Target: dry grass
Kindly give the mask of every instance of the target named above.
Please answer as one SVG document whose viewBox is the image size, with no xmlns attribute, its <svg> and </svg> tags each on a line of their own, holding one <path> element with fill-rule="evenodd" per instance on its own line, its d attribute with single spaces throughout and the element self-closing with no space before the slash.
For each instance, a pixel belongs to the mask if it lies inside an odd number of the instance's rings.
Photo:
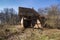
<svg viewBox="0 0 60 40">
<path fill-rule="evenodd" d="M 56 29 L 49 29 L 44 31 L 43 30 L 42 36 L 42 40 L 60 40 L 60 30 Z"/>
<path fill-rule="evenodd" d="M 5 40 L 6 38 L 7 37 L 14 34 L 21 32 L 23 29 L 21 28 L 20 27 L 19 30 L 17 26 L 19 25 L 14 26 L 16 25 L 5 25 L 3 26 L 4 27 L 0 26 L 0 40 Z M 22 29 L 22 30 L 21 31 L 21 29 Z"/>
<path fill-rule="evenodd" d="M 8 39 L 9 40 L 10 39 L 11 40 L 11 39 L 18 40 L 60 40 L 60 30 L 56 29 L 50 29 L 42 31 L 39 29 L 40 30 L 36 29 L 32 30 L 34 29 L 26 29 L 24 32 L 24 33 L 17 35 L 16 35 L 12 38 L 12 37 Z M 14 39 L 15 38 L 17 39 Z"/>
<path fill-rule="evenodd" d="M 18 25 L 13 25 L 15 26 L 11 25 L 5 25 L 5 26 L 0 28 L 0 40 L 60 40 L 60 30 L 56 29 L 43 29 L 45 30 L 36 29 L 32 30 L 34 29 L 30 28 L 25 29 L 22 33 L 22 28 Z"/>
</svg>

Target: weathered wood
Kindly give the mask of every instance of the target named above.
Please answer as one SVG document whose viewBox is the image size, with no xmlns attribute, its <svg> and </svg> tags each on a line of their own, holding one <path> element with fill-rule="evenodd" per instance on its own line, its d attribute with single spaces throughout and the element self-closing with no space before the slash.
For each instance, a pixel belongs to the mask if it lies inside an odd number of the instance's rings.
<svg viewBox="0 0 60 40">
<path fill-rule="evenodd" d="M 24 27 L 23 22 L 23 18 L 22 16 L 21 23 L 21 27 Z"/>
<path fill-rule="evenodd" d="M 34 28 L 42 28 L 40 21 L 37 19 L 37 23 L 35 24 Z"/>
<path fill-rule="evenodd" d="M 24 27 L 24 21 L 25 20 L 27 21 L 25 21 L 27 24 L 25 25 L 29 25 L 30 24 L 31 27 L 38 28 L 42 28 L 40 20 L 40 16 L 38 12 L 37 12 L 33 9 L 31 8 L 19 7 L 19 14 L 18 14 L 20 18 L 21 26 Z M 29 22 L 30 22 L 31 23 L 29 23 Z"/>
</svg>

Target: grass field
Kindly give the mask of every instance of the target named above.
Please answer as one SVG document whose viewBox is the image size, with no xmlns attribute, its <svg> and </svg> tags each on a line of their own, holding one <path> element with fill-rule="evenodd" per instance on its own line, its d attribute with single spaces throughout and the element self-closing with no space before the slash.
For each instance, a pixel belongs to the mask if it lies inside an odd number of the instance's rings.
<svg viewBox="0 0 60 40">
<path fill-rule="evenodd" d="M 0 40 L 60 40 L 60 30 L 58 29 L 42 29 L 44 30 L 36 29 L 28 28 L 23 31 L 22 32 L 22 27 L 21 29 L 20 26 L 19 25 L 15 25 L 15 26 L 11 25 L 13 26 L 5 26 L 0 28 Z M 18 26 L 19 26 L 18 28 L 17 26 Z"/>
</svg>

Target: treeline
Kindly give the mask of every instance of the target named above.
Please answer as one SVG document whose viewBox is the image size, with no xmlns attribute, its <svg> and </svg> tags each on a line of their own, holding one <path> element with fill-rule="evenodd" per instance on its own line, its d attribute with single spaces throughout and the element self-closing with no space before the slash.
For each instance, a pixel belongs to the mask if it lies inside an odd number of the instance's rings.
<svg viewBox="0 0 60 40">
<path fill-rule="evenodd" d="M 51 28 L 60 28 L 60 5 L 52 5 L 52 6 L 45 8 L 39 8 L 38 11 L 41 16 L 44 16 L 46 21 L 45 22 L 44 27 Z M 12 8 L 8 9 L 10 8 L 4 8 L 0 13 L 0 24 L 9 24 L 14 25 L 19 24 L 19 20 L 18 13 Z"/>
<path fill-rule="evenodd" d="M 42 9 L 40 9 L 38 10 L 40 14 L 40 15 L 45 16 L 46 20 L 45 22 L 45 26 L 43 27 L 52 28 L 60 28 L 60 5 L 52 5 L 52 6 Z"/>
<path fill-rule="evenodd" d="M 10 24 L 12 25 L 15 24 L 13 25 L 18 24 L 19 20 L 19 18 L 17 12 L 12 8 L 8 9 L 10 8 L 4 8 L 0 13 L 0 24 L 4 24 L 2 25 L 6 24 Z"/>
</svg>

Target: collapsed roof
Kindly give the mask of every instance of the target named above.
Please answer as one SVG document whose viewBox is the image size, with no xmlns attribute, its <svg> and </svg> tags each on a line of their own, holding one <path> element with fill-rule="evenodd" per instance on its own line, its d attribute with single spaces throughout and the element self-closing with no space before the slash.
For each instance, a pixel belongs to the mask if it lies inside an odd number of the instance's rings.
<svg viewBox="0 0 60 40">
<path fill-rule="evenodd" d="M 19 7 L 19 15 L 24 16 L 40 16 L 40 14 L 32 8 L 31 8 Z"/>
</svg>

